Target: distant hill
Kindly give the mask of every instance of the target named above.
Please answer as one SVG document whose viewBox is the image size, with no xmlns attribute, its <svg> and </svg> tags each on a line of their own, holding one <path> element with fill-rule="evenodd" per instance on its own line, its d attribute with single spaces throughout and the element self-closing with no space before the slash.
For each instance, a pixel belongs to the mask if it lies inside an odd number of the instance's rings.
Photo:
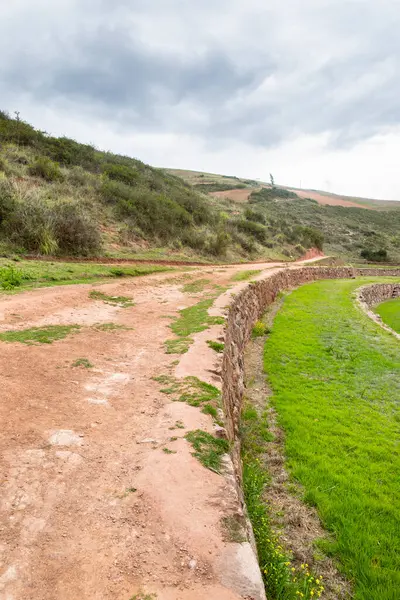
<svg viewBox="0 0 400 600">
<path fill-rule="evenodd" d="M 285 233 L 285 228 L 308 227 L 323 233 L 325 251 L 351 261 L 360 261 L 362 253 L 365 261 L 378 260 L 400 261 L 400 201 L 385 201 L 339 195 L 317 190 L 308 190 L 277 186 L 272 188 L 270 184 L 261 181 L 201 172 L 180 170 L 168 170 L 191 184 L 196 189 L 208 190 L 209 195 L 245 214 L 250 215 L 253 210 L 252 219 L 270 224 L 278 224 Z M 256 212 L 262 213 L 257 217 Z"/>
<path fill-rule="evenodd" d="M 388 212 L 336 206 L 319 206 L 315 200 L 301 198 L 292 191 L 247 179 L 213 174 L 153 168 L 136 159 L 105 152 L 65 137 L 53 137 L 0 111 L 0 254 L 4 256 L 30 254 L 68 256 L 104 256 L 142 258 L 168 258 L 177 260 L 228 261 L 268 259 L 296 259 L 313 247 L 324 248 L 341 256 L 359 260 L 361 251 L 370 252 L 370 256 L 381 259 L 399 260 L 400 211 Z"/>
</svg>

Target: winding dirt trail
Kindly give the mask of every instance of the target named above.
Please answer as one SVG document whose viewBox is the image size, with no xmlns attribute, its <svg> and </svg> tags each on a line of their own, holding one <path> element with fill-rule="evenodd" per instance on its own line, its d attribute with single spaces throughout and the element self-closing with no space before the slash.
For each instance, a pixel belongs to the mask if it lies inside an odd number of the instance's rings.
<svg viewBox="0 0 400 600">
<path fill-rule="evenodd" d="M 182 360 L 176 367 L 177 375 L 196 374 L 205 360 L 217 361 L 203 338 L 196 339 L 188 355 L 165 354 L 164 341 L 174 336 L 168 326 L 181 309 L 197 303 L 203 295 L 183 293 L 182 273 L 165 273 L 113 283 L 42 288 L 0 298 L 0 331 L 56 324 L 79 324 L 81 329 L 52 344 L 32 345 L 0 342 L 1 421 L 0 574 L 0 600 L 129 600 L 137 594 L 155 594 L 158 600 L 233 600 L 245 597 L 235 579 L 239 565 L 247 566 L 239 544 L 225 542 L 219 521 L 236 501 L 226 479 L 206 469 L 191 454 L 191 447 L 184 437 L 186 432 L 197 428 L 213 432 L 212 419 L 188 404 L 170 401 L 153 378 L 171 370 L 172 361 Z M 188 273 L 193 279 L 208 278 L 213 285 L 230 286 L 233 273 L 247 269 L 281 269 L 280 263 L 260 265 L 201 267 Z M 136 305 L 122 309 L 88 297 L 92 288 L 109 295 L 132 296 Z M 88 358 L 93 369 L 71 366 L 78 358 Z M 95 324 L 114 323 L 127 328 L 104 331 Z M 215 303 L 221 308 L 229 299 L 229 291 Z M 165 453 L 166 444 L 177 453 Z M 219 379 L 208 370 L 209 380 Z M 184 428 L 174 428 L 181 420 Z"/>
</svg>

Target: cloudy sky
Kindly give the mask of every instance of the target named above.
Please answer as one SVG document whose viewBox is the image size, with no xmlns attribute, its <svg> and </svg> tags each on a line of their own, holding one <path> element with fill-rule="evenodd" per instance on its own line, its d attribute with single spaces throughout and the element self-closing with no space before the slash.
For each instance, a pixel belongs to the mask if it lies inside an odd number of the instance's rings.
<svg viewBox="0 0 400 600">
<path fill-rule="evenodd" d="M 168 0 L 0 0 L 0 108 L 20 112 L 23 119 L 55 135 L 65 135 L 106 149 L 134 156 L 156 166 L 194 169 L 264 179 L 272 172 L 278 183 L 388 199 L 400 199 L 400 0 Z"/>
</svg>

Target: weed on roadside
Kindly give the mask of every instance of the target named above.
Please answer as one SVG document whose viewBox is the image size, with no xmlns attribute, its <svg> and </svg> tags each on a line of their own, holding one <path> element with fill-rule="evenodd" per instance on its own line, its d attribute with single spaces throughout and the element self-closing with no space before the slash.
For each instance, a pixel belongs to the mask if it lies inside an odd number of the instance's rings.
<svg viewBox="0 0 400 600">
<path fill-rule="evenodd" d="M 125 308 L 134 306 L 133 298 L 122 296 L 113 296 L 107 295 L 97 290 L 93 290 L 89 293 L 89 297 L 94 300 L 100 300 L 107 304 L 108 304 Z"/>
<path fill-rule="evenodd" d="M 101 324 L 96 324 L 91 327 L 94 329 L 100 331 L 104 331 L 108 332 L 108 331 L 129 330 L 133 330 L 133 328 L 132 327 L 128 327 L 124 325 L 120 325 L 115 323 L 99 323 Z"/>
<path fill-rule="evenodd" d="M 153 379 L 157 382 L 168 386 L 161 389 L 161 393 L 174 396 L 171 400 L 185 402 L 191 406 L 198 407 L 206 404 L 217 408 L 220 403 L 220 391 L 214 386 L 202 381 L 195 377 L 190 376 L 180 380 L 168 375 L 162 375 Z"/>
<path fill-rule="evenodd" d="M 259 320 L 254 325 L 252 331 L 252 338 L 266 336 L 269 332 L 270 334 L 270 329 L 266 324 Z"/>
<path fill-rule="evenodd" d="M 93 368 L 94 365 L 90 363 L 90 361 L 86 358 L 80 358 L 78 359 L 72 363 L 72 367 L 83 367 L 87 369 Z"/>
<path fill-rule="evenodd" d="M 203 466 L 216 473 L 220 474 L 222 466 L 222 458 L 229 450 L 229 443 L 227 440 L 217 438 L 207 432 L 198 429 L 187 433 L 185 437 L 192 445 L 194 449 L 193 456 L 199 460 Z"/>
<path fill-rule="evenodd" d="M 190 346 L 193 342 L 192 338 L 186 337 L 188 338 L 182 338 L 167 340 L 165 342 L 165 348 L 166 354 L 183 354 L 187 352 Z"/>
<path fill-rule="evenodd" d="M 211 340 L 207 340 L 207 342 L 208 346 L 216 352 L 219 353 L 223 353 L 224 349 L 224 343 L 219 342 Z"/>
</svg>

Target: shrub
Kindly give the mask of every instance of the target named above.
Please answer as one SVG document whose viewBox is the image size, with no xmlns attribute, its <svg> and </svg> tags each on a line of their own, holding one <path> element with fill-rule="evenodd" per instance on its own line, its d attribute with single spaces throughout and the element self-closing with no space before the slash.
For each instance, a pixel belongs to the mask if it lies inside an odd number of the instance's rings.
<svg viewBox="0 0 400 600">
<path fill-rule="evenodd" d="M 261 321 L 256 321 L 256 322 L 253 327 L 252 332 L 252 336 L 253 338 L 257 337 L 261 337 L 269 333 L 270 329 Z"/>
<path fill-rule="evenodd" d="M 174 235 L 178 237 L 182 234 L 182 230 L 192 225 L 193 220 L 190 214 L 176 202 L 165 195 L 152 192 L 145 188 L 133 188 L 119 182 L 107 181 L 102 185 L 102 196 L 105 201 L 115 203 L 118 216 L 128 218 L 131 226 L 139 228 L 149 235 L 163 240 Z"/>
<path fill-rule="evenodd" d="M 26 278 L 20 270 L 16 269 L 12 266 L 0 267 L 0 284 L 2 288 L 6 290 L 10 290 L 21 285 L 23 279 Z"/>
<path fill-rule="evenodd" d="M 21 120 L 17 121 L 8 117 L 4 118 L 6 113 L 2 112 L 2 118 L 0 118 L 0 142 L 9 142 L 24 146 L 31 145 L 37 145 L 39 140 L 43 137 L 41 133 L 35 130 L 33 127 Z"/>
<path fill-rule="evenodd" d="M 15 201 L 12 187 L 10 183 L 7 179 L 0 179 L 0 227 L 4 220 L 11 214 L 14 209 Z"/>
<path fill-rule="evenodd" d="M 219 229 L 216 234 L 211 234 L 206 240 L 205 247 L 205 251 L 216 256 L 224 256 L 226 253 L 228 248 L 231 241 L 231 237 L 227 232 L 222 229 Z"/>
<path fill-rule="evenodd" d="M 245 208 L 247 209 L 243 212 L 247 220 L 263 224 L 264 226 L 266 223 L 266 219 L 265 215 L 261 212 L 255 209 L 251 208 Z"/>
<path fill-rule="evenodd" d="M 377 250 L 370 248 L 365 248 L 361 251 L 360 256 L 363 258 L 372 262 L 383 262 L 388 261 L 388 255 L 387 250 L 382 248 Z"/>
<path fill-rule="evenodd" d="M 110 164 L 106 164 L 103 168 L 103 172 L 108 178 L 112 180 L 119 181 L 127 185 L 135 185 L 138 179 L 138 175 L 137 171 L 130 167 L 122 165 Z"/>
<path fill-rule="evenodd" d="M 68 254 L 85 255 L 92 254 L 100 250 L 101 246 L 101 236 L 97 224 L 76 204 L 66 201 L 55 206 L 52 210 L 52 218 L 54 234 L 57 244 L 59 250 Z"/>
<path fill-rule="evenodd" d="M 58 181 L 62 180 L 63 176 L 58 163 L 56 163 L 44 156 L 42 156 L 37 158 L 35 162 L 29 166 L 29 173 L 34 176 L 42 177 L 44 179 L 49 182 Z"/>
<path fill-rule="evenodd" d="M 67 177 L 70 184 L 74 186 L 84 186 L 89 183 L 92 178 L 96 176 L 91 175 L 80 166 L 73 166 L 68 172 Z"/>
<path fill-rule="evenodd" d="M 98 154 L 93 146 L 79 143 L 74 140 L 64 137 L 59 138 L 47 137 L 41 141 L 41 146 L 45 154 L 55 161 L 60 163 L 65 166 L 75 165 L 79 165 L 86 169 L 93 171 L 98 171 L 100 162 Z"/>
<path fill-rule="evenodd" d="M 46 203 L 42 200 L 33 197 L 28 198 L 24 201 L 16 202 L 13 209 L 4 221 L 4 229 L 11 241 L 20 245 L 26 250 L 46 254 L 50 254 L 56 251 L 57 247 L 57 243 L 54 237 L 51 211 Z"/>
<path fill-rule="evenodd" d="M 243 232 L 249 234 L 253 235 L 259 242 L 264 243 L 266 240 L 266 236 L 267 230 L 265 226 L 261 224 L 252 221 L 244 220 L 236 220 L 235 224 L 238 230 Z"/>
</svg>

